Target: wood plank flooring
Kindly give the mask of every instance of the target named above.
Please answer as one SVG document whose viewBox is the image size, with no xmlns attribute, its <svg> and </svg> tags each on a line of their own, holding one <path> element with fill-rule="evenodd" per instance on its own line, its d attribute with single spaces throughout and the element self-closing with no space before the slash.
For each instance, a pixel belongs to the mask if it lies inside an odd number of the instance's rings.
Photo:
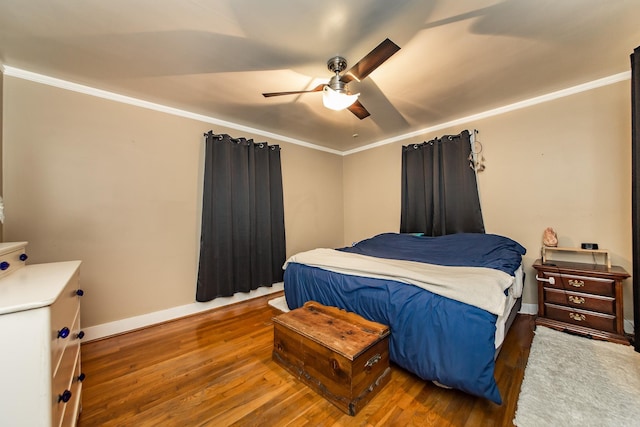
<svg viewBox="0 0 640 427">
<path fill-rule="evenodd" d="M 507 336 L 496 365 L 496 377 L 504 402 L 500 406 L 455 390 L 442 389 L 392 364 L 391 382 L 354 417 L 348 416 L 301 383 L 271 360 L 273 329 L 271 318 L 281 313 L 267 304 L 268 300 L 277 297 L 278 293 L 114 337 L 82 344 L 82 370 L 87 376 L 83 384 L 83 410 L 79 420 L 79 427 L 103 426 L 412 426 L 511 426 L 533 335 L 534 316 L 519 315 Z"/>
</svg>

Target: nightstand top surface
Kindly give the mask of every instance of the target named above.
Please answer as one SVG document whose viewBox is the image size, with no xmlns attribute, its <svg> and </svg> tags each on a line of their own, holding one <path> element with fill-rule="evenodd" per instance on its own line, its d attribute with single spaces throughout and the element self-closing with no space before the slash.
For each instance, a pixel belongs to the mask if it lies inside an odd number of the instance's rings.
<svg viewBox="0 0 640 427">
<path fill-rule="evenodd" d="M 550 260 L 544 263 L 543 263 L 541 259 L 537 259 L 532 266 L 539 271 L 545 271 L 552 272 L 557 270 L 561 270 L 564 272 L 574 272 L 578 274 L 593 274 L 607 276 L 616 276 L 622 279 L 630 277 L 630 274 L 625 269 L 620 266 L 613 265 L 609 268 L 608 266 L 603 264 L 583 263 L 570 261 Z"/>
</svg>

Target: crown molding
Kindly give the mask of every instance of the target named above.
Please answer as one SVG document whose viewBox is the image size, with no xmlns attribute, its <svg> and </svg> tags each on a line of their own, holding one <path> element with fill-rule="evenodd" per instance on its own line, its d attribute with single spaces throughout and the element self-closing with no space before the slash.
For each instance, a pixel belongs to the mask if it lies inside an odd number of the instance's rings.
<svg viewBox="0 0 640 427">
<path fill-rule="evenodd" d="M 331 149 L 304 141 L 223 120 L 147 101 L 95 88 L 32 72 L 9 66 L 4 65 L 2 68 L 5 75 L 76 92 L 109 100 L 148 109 L 203 122 L 214 125 L 226 127 L 240 131 L 259 135 L 266 138 L 275 139 L 313 149 L 338 155 L 342 155 L 341 151 Z"/>
<path fill-rule="evenodd" d="M 421 136 L 435 131 L 465 124 L 487 118 L 503 114 L 576 94 L 631 79 L 631 72 L 627 71 L 589 82 L 553 92 L 500 107 L 425 128 L 420 130 L 379 141 L 371 144 L 347 151 L 341 153 L 345 156 L 400 141 Z"/>
<path fill-rule="evenodd" d="M 341 151 L 324 147 L 305 141 L 230 122 L 199 114 L 99 89 L 55 78 L 5 65 L 0 65 L 0 69 L 4 75 L 19 78 L 84 94 L 170 114 L 203 122 L 213 125 L 222 126 L 240 131 L 259 135 L 266 138 L 271 138 L 312 149 L 342 156 L 346 156 L 393 143 L 418 137 L 436 131 L 507 113 L 539 104 L 631 79 L 631 72 L 627 71 L 578 85 L 475 114 L 431 126 L 412 132 L 385 139 L 360 147 L 351 150 Z"/>
</svg>

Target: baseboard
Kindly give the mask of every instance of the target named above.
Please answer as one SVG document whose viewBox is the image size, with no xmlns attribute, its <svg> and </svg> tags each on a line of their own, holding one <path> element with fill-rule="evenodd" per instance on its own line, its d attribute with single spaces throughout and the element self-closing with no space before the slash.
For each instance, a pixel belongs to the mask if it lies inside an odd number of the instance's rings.
<svg viewBox="0 0 640 427">
<path fill-rule="evenodd" d="M 85 328 L 83 328 L 84 335 L 83 342 L 86 342 L 128 332 L 156 324 L 207 311 L 213 309 L 282 291 L 284 288 L 283 282 L 272 284 L 272 287 L 261 287 L 248 293 L 236 293 L 231 297 L 217 298 L 211 301 L 204 303 L 197 302 L 168 309 L 120 320 Z"/>
<path fill-rule="evenodd" d="M 519 313 L 524 314 L 532 315 L 536 315 L 538 311 L 538 305 L 536 304 L 529 304 L 523 303 L 519 312 Z"/>
<path fill-rule="evenodd" d="M 625 319 L 624 322 L 624 330 L 626 334 L 633 335 L 634 333 L 634 321 L 629 319 Z"/>
<path fill-rule="evenodd" d="M 203 303 L 196 302 L 194 303 L 124 319 L 83 329 L 85 336 L 82 342 L 86 342 L 128 332 L 145 327 L 191 315 L 258 297 L 282 291 L 284 288 L 283 282 L 279 282 L 270 287 L 262 287 L 248 293 L 238 293 L 231 297 L 219 298 L 209 302 Z M 538 304 L 529 304 L 523 303 L 519 312 L 520 314 L 537 315 Z M 633 334 L 634 330 L 634 325 L 633 320 L 624 319 L 624 328 L 626 333 Z"/>
</svg>

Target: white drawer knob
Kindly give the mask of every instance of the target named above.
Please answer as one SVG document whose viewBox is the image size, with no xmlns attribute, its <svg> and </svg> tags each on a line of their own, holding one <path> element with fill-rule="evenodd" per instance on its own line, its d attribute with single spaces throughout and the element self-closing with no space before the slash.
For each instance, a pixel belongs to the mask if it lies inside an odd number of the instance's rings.
<svg viewBox="0 0 640 427">
<path fill-rule="evenodd" d="M 550 285 L 554 285 L 555 283 L 555 278 L 553 277 L 546 278 L 542 277 L 539 277 L 537 274 L 536 276 L 536 280 L 543 282 L 546 282 L 552 284 Z"/>
</svg>

